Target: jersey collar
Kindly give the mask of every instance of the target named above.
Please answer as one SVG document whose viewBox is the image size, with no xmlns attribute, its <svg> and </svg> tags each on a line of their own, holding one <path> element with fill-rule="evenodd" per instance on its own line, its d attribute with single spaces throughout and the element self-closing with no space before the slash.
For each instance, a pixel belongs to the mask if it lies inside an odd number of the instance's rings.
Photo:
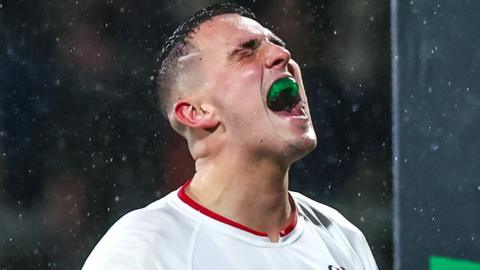
<svg viewBox="0 0 480 270">
<path fill-rule="evenodd" d="M 177 194 L 180 200 L 192 208 L 205 215 L 220 222 L 255 235 L 264 237 L 268 237 L 267 233 L 253 229 L 239 223 L 221 215 L 210 210 L 201 205 L 188 196 L 185 192 L 185 190 L 191 183 L 192 179 L 190 179 L 178 190 Z M 291 217 L 290 222 L 280 233 L 280 237 L 284 237 L 294 230 L 297 224 L 298 218 L 298 213 L 297 208 L 293 199 L 289 193 L 289 200 L 292 207 Z"/>
</svg>

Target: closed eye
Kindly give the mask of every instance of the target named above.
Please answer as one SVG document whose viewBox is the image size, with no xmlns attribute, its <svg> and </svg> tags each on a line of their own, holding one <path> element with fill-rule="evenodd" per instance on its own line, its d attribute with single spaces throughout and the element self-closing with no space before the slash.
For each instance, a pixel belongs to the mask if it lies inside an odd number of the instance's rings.
<svg viewBox="0 0 480 270">
<path fill-rule="evenodd" d="M 258 38 L 254 38 L 240 44 L 240 46 L 229 53 L 228 54 L 228 60 L 232 60 L 237 56 L 241 55 L 242 56 L 247 56 L 253 54 L 255 50 L 259 48 L 261 46 L 262 40 Z M 286 47 L 286 43 L 282 40 L 276 36 L 271 36 L 268 41 L 278 46 L 284 47 L 285 48 Z"/>
<path fill-rule="evenodd" d="M 238 56 L 245 56 L 253 54 L 254 50 L 256 50 L 259 46 L 260 48 L 260 41 L 257 39 L 252 39 L 240 44 L 240 46 L 239 47 L 228 54 L 228 59 L 231 60 Z"/>
<path fill-rule="evenodd" d="M 260 45 L 260 41 L 257 39 L 253 39 L 251 40 L 250 40 L 241 44 L 241 47 L 247 49 L 251 49 L 253 50 L 259 47 Z"/>
</svg>

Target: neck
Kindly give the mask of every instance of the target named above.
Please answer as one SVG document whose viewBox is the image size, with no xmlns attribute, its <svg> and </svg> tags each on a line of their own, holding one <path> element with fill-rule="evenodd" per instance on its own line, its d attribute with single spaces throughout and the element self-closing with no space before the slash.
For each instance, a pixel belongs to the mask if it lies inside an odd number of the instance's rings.
<svg viewBox="0 0 480 270">
<path fill-rule="evenodd" d="M 250 228 L 267 233 L 272 241 L 278 241 L 279 234 L 289 223 L 291 219 L 291 207 L 288 197 L 288 166 L 281 166 L 275 162 L 265 158 L 247 159 L 245 155 L 239 154 L 225 153 L 223 157 L 222 153 L 213 158 L 199 158 L 196 162 L 196 172 L 190 185 L 185 192 L 195 201 L 210 210 Z"/>
</svg>

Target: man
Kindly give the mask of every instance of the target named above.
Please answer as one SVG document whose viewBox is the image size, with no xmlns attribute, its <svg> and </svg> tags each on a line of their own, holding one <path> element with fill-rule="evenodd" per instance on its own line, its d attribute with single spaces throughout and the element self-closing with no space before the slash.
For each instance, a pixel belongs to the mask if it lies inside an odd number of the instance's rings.
<svg viewBox="0 0 480 270">
<path fill-rule="evenodd" d="M 291 164 L 304 156 L 317 145 L 299 67 L 293 60 L 283 41 L 253 19 L 253 14 L 237 5 L 219 4 L 200 11 L 178 29 L 168 41 L 162 53 L 159 80 L 159 90 L 163 108 L 173 128 L 186 139 L 192 156 L 196 163 L 196 172 L 191 180 L 176 191 L 142 209 L 131 212 L 120 219 L 106 234 L 86 261 L 83 269 L 250 269 L 300 270 L 317 269 L 373 270 L 377 268 L 369 247 L 361 232 L 336 211 L 297 193 L 288 191 L 288 171 Z"/>
</svg>

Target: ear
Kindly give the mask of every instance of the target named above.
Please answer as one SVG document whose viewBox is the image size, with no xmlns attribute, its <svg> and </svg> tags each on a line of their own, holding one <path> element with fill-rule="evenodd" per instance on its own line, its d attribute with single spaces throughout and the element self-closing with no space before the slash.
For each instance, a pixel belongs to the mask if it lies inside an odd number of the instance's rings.
<svg viewBox="0 0 480 270">
<path fill-rule="evenodd" d="M 187 127 L 193 128 L 212 129 L 218 126 L 218 120 L 214 107 L 205 104 L 202 106 L 195 106 L 191 104 L 186 101 L 180 101 L 174 105 L 174 115 L 177 121 L 178 121 Z"/>
</svg>

